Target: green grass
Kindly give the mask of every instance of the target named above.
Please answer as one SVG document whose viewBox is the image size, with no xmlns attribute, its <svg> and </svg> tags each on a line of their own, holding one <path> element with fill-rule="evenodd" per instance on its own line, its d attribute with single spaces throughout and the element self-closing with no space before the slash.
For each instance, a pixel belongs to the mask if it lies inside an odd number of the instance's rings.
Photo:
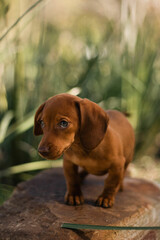
<svg viewBox="0 0 160 240">
<path fill-rule="evenodd" d="M 4 204 L 2 203 L 4 202 L 10 197 L 13 191 L 14 187 L 12 186 L 7 185 L 3 184 L 0 184 L 0 205 Z"/>
</svg>

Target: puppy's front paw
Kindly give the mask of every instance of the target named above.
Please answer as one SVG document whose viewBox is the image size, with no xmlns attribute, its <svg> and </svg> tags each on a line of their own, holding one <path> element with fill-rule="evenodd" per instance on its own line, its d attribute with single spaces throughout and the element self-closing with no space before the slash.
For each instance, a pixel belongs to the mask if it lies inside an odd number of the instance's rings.
<svg viewBox="0 0 160 240">
<path fill-rule="evenodd" d="M 105 208 L 111 208 L 113 206 L 114 202 L 114 197 L 108 196 L 107 197 L 102 195 L 100 195 L 96 201 L 96 206 L 99 206 Z"/>
<path fill-rule="evenodd" d="M 84 203 L 84 199 L 82 195 L 73 195 L 66 193 L 65 198 L 65 200 L 66 204 L 74 206 L 72 205 L 80 205 Z"/>
</svg>

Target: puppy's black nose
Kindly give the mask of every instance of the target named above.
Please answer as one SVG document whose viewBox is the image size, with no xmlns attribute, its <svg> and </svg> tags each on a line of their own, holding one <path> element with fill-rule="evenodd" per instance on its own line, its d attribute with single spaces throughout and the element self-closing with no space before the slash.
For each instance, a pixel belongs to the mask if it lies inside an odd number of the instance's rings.
<svg viewBox="0 0 160 240">
<path fill-rule="evenodd" d="M 38 150 L 39 153 L 44 156 L 47 156 L 49 153 L 50 148 L 47 146 L 41 146 L 43 147 L 39 147 Z"/>
</svg>

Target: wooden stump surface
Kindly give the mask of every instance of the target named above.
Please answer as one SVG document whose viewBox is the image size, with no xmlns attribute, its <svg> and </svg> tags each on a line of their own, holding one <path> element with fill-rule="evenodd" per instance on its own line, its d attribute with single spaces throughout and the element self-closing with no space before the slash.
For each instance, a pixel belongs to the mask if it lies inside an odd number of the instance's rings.
<svg viewBox="0 0 160 240">
<path fill-rule="evenodd" d="M 66 189 L 65 181 L 62 168 L 56 168 L 48 170 L 42 172 L 31 180 L 22 183 L 18 185 L 10 199 L 3 204 L 0 208 L 0 240 L 71 240 L 78 240 L 82 239 L 87 240 L 91 239 L 96 240 L 103 239 L 112 240 L 131 240 L 135 239 L 152 240 L 160 239 L 160 230 L 152 231 L 131 231 L 107 230 L 77 230 L 61 229 L 61 223 L 71 223 L 84 224 L 124 226 L 160 226 L 160 188 L 151 182 L 139 179 L 126 178 L 124 182 L 124 191 L 117 194 L 115 204 L 112 208 L 108 209 L 101 208 L 94 205 L 96 199 L 103 189 L 104 177 L 98 177 L 90 175 L 87 177 L 82 187 L 82 191 L 84 195 L 85 203 L 81 206 L 68 206 L 64 204 L 64 196 Z"/>
</svg>

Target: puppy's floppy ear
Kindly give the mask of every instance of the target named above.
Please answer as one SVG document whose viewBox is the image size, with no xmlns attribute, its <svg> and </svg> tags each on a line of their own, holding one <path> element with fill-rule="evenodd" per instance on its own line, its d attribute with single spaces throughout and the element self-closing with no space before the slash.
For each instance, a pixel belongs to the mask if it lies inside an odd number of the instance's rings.
<svg viewBox="0 0 160 240">
<path fill-rule="evenodd" d="M 86 150 L 91 150 L 95 148 L 102 140 L 103 139 L 106 132 L 109 119 L 106 112 L 100 107 L 95 103 L 87 99 L 84 99 L 76 103 L 79 109 L 80 119 L 80 139 L 83 146 Z"/>
<path fill-rule="evenodd" d="M 41 114 L 45 105 L 45 103 L 41 104 L 43 105 L 39 105 L 41 106 L 37 109 L 34 120 L 34 131 L 33 129 L 34 135 L 39 135 L 43 134 L 43 132 L 39 121 L 41 116 Z"/>
</svg>

